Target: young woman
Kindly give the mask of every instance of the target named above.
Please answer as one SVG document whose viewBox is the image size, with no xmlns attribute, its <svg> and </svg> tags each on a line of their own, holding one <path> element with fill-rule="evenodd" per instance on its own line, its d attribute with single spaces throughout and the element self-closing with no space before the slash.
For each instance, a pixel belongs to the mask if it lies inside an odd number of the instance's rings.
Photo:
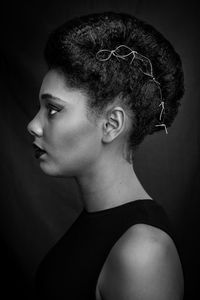
<svg viewBox="0 0 200 300">
<path fill-rule="evenodd" d="M 83 204 L 83 211 L 62 238 L 49 252 L 38 268 L 36 279 L 36 286 L 41 299 L 48 299 L 91 300 L 180 300 L 183 296 L 183 275 L 180 261 L 166 214 L 158 202 L 147 193 L 134 172 L 134 154 L 138 146 L 146 136 L 162 130 L 162 134 L 168 134 L 167 128 L 171 125 L 177 113 L 180 100 L 184 93 L 183 74 L 180 58 L 172 46 L 156 29 L 133 16 L 121 13 L 107 12 L 76 18 L 67 22 L 55 30 L 50 36 L 45 49 L 45 58 L 49 68 L 42 83 L 40 91 L 40 109 L 28 126 L 28 130 L 34 137 L 34 147 L 42 170 L 48 175 L 58 177 L 72 177 L 76 180 Z"/>
</svg>

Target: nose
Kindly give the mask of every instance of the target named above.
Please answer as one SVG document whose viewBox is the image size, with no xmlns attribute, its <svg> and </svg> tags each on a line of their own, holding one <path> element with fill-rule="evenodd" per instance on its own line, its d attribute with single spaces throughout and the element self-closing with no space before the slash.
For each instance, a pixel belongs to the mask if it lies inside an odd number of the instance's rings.
<svg viewBox="0 0 200 300">
<path fill-rule="evenodd" d="M 43 133 L 42 126 L 40 121 L 37 116 L 37 114 L 29 123 L 27 126 L 27 129 L 30 134 L 34 136 L 41 137 Z"/>
</svg>

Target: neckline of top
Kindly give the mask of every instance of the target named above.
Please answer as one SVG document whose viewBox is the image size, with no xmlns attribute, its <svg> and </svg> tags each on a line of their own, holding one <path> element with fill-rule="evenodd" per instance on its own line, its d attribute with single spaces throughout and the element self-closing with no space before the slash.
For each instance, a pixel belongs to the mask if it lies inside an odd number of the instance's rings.
<svg viewBox="0 0 200 300">
<path fill-rule="evenodd" d="M 102 215 L 109 214 L 114 211 L 114 212 L 119 210 L 119 209 L 128 207 L 132 205 L 134 205 L 140 203 L 147 203 L 147 202 L 151 203 L 155 203 L 155 200 L 151 199 L 135 199 L 137 200 L 130 201 L 117 206 L 116 206 L 101 210 L 89 212 L 84 208 L 83 207 L 83 211 L 82 211 L 85 215 L 93 217 L 93 216 L 97 216 Z"/>
</svg>

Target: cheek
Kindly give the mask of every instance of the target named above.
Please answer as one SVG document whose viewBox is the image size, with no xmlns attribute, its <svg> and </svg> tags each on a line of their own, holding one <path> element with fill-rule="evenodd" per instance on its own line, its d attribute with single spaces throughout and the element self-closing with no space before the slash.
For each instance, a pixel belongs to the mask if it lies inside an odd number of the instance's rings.
<svg viewBox="0 0 200 300">
<path fill-rule="evenodd" d="M 86 120 L 80 121 L 81 120 L 71 123 L 65 122 L 61 122 L 49 132 L 49 139 L 50 153 L 57 163 L 58 163 L 62 166 L 70 166 L 74 168 L 76 167 L 78 168 L 94 161 L 99 153 L 100 149 L 100 137 L 98 129 L 94 125 L 90 123 Z"/>
<path fill-rule="evenodd" d="M 60 145 L 60 149 L 73 153 L 84 153 L 86 149 L 87 151 L 93 146 L 94 147 L 98 139 L 98 135 L 97 135 L 95 130 L 89 126 L 86 126 L 82 125 L 82 126 L 74 128 L 71 130 L 68 129 L 63 135 L 63 138 L 59 145 Z"/>
</svg>

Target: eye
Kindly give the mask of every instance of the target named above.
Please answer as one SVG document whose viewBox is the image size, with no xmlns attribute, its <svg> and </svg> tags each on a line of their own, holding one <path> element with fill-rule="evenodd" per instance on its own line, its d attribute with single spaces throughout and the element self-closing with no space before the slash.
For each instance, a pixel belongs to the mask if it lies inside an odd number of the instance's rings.
<svg viewBox="0 0 200 300">
<path fill-rule="evenodd" d="M 48 112 L 48 116 L 51 117 L 61 110 L 61 109 L 58 108 L 49 103 L 46 105 L 46 107 Z"/>
</svg>

